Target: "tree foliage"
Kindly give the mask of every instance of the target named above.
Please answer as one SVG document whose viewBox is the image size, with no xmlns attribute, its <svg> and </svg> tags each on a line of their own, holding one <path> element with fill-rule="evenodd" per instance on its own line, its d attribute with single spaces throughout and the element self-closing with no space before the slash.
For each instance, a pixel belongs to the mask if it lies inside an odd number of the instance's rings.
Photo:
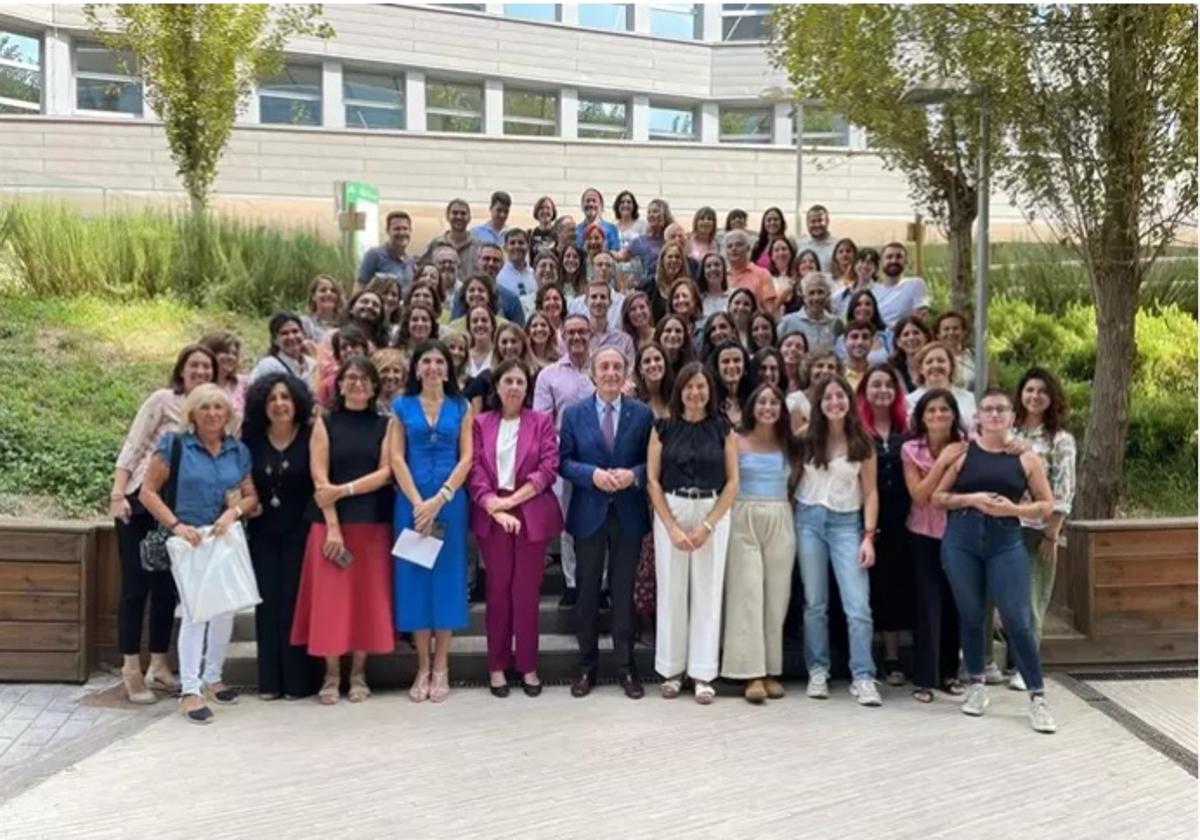
<svg viewBox="0 0 1200 840">
<path fill-rule="evenodd" d="M 95 35 L 111 50 L 132 54 L 144 83 L 144 97 L 161 120 L 178 174 L 196 210 L 205 207 L 237 115 L 246 108 L 257 83 L 283 69 L 283 47 L 291 36 L 329 38 L 335 33 L 321 18 L 321 5 L 211 4 L 88 4 L 83 11 Z"/>
</svg>

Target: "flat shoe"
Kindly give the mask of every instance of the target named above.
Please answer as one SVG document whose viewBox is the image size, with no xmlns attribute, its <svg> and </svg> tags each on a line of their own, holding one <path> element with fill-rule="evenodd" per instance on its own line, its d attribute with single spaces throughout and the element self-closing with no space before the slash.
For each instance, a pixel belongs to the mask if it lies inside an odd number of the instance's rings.
<svg viewBox="0 0 1200 840">
<path fill-rule="evenodd" d="M 767 698 L 768 694 L 762 679 L 750 680 L 746 685 L 744 692 L 744 698 L 749 702 L 753 704 L 762 704 Z M 699 685 L 697 688 L 697 698 L 699 701 Z"/>
<path fill-rule="evenodd" d="M 191 723 L 202 725 L 206 725 L 212 722 L 214 715 L 213 710 L 206 705 L 203 705 L 195 709 L 186 709 L 181 701 L 179 709 L 181 714 Z"/>
<path fill-rule="evenodd" d="M 543 684 L 539 683 L 534 683 L 522 682 L 522 688 L 525 694 L 530 697 L 538 697 L 542 692 L 543 688 Z"/>
<path fill-rule="evenodd" d="M 784 688 L 778 679 L 771 677 L 766 677 L 763 681 L 768 699 L 782 699 L 786 693 Z"/>
<path fill-rule="evenodd" d="M 694 696 L 697 703 L 703 705 L 709 705 L 715 700 L 715 689 L 709 683 L 698 680 L 695 683 Z"/>
<path fill-rule="evenodd" d="M 672 679 L 664 680 L 660 687 L 661 696 L 665 699 L 674 699 L 680 695 L 682 688 L 682 678 L 674 678 Z"/>
<path fill-rule="evenodd" d="M 225 687 L 215 691 L 211 685 L 205 685 L 204 690 L 205 694 L 209 700 L 219 705 L 235 705 L 238 701 L 238 697 L 237 692 L 233 689 Z"/>
</svg>

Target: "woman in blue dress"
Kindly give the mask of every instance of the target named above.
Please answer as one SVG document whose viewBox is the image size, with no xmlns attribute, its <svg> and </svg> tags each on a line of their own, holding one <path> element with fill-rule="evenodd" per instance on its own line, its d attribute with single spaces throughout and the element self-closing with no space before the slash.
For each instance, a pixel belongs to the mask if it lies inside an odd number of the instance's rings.
<svg viewBox="0 0 1200 840">
<path fill-rule="evenodd" d="M 466 559 L 469 505 L 464 486 L 472 460 L 471 416 L 468 402 L 460 395 L 450 353 L 442 342 L 428 339 L 414 349 L 404 394 L 394 399 L 390 459 L 398 489 L 394 521 L 396 535 L 407 528 L 445 541 L 431 570 L 399 557 L 395 558 L 395 620 L 397 630 L 412 632 L 418 656 L 417 674 L 410 691 L 410 700 L 443 702 L 449 695 L 448 657 L 452 632 L 468 626 Z"/>
</svg>

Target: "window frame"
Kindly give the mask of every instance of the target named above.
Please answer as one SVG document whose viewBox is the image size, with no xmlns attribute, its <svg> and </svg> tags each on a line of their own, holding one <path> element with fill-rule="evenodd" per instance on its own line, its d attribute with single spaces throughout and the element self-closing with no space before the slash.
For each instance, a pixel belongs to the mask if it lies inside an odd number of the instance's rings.
<svg viewBox="0 0 1200 840">
<path fill-rule="evenodd" d="M 324 125 L 325 107 L 323 92 L 323 71 L 321 65 L 298 61 L 285 61 L 280 75 L 286 73 L 289 67 L 304 68 L 317 71 L 317 94 L 313 94 L 291 91 L 270 91 L 265 82 L 259 84 L 257 89 L 258 111 L 259 123 L 263 125 L 284 125 L 292 127 L 320 127 Z M 263 120 L 263 99 L 294 102 L 315 102 L 317 106 L 316 122 L 285 122 Z"/>
<path fill-rule="evenodd" d="M 73 39 L 71 46 L 71 98 L 73 115 L 98 116 L 122 119 L 145 119 L 147 111 L 144 89 L 144 82 L 140 76 L 92 71 L 79 71 L 79 55 L 82 49 L 97 49 L 111 54 L 114 53 L 100 42 L 87 39 Z M 87 108 L 79 106 L 79 79 L 124 84 L 137 84 L 142 107 L 140 112 L 136 113 L 127 111 Z"/>
<path fill-rule="evenodd" d="M 591 140 L 627 141 L 632 139 L 632 101 L 618 98 L 611 98 L 600 96 L 581 95 L 577 97 L 576 110 L 577 138 Z M 621 105 L 624 110 L 623 125 L 619 128 L 614 125 L 587 122 L 580 120 L 580 109 L 585 102 L 603 105 Z M 593 131 L 606 136 L 590 137 L 582 135 L 581 131 Z"/>
<path fill-rule="evenodd" d="M 743 43 L 750 44 L 765 41 L 765 19 L 763 23 L 763 34 L 753 38 L 729 38 L 725 28 L 726 21 L 730 19 L 737 20 L 746 17 L 756 17 L 764 20 L 770 13 L 772 4 L 734 3 L 721 3 L 721 43 Z M 745 8 L 752 6 L 759 6 L 767 8 Z M 733 8 L 739 6 L 743 7 L 741 9 Z M 736 22 L 733 29 L 736 30 Z"/>
<path fill-rule="evenodd" d="M 736 143 L 758 145 L 769 145 L 773 143 L 773 111 L 769 108 L 745 106 L 719 106 L 718 117 L 718 143 L 727 144 Z M 766 131 L 761 134 L 726 134 L 721 125 L 721 118 L 728 113 L 751 114 L 763 115 L 766 119 Z"/>
<path fill-rule="evenodd" d="M 652 142 L 685 143 L 697 143 L 701 141 L 700 133 L 701 109 L 697 103 L 689 106 L 651 100 L 647 107 L 647 118 L 648 140 Z M 686 137 L 679 135 L 668 135 L 661 132 L 656 133 L 653 127 L 653 112 L 657 109 L 661 110 L 690 111 L 692 118 L 692 133 Z"/>
<path fill-rule="evenodd" d="M 431 78 L 427 76 L 425 83 L 425 113 L 427 127 L 430 116 L 455 117 L 465 119 L 476 119 L 480 122 L 478 131 L 457 131 L 449 129 L 426 129 L 430 131 L 440 133 L 475 135 L 485 135 L 487 130 L 486 115 L 487 106 L 486 97 L 486 88 L 482 81 L 477 83 L 443 78 Z M 463 110 L 433 106 L 429 104 L 429 89 L 431 85 L 442 85 L 478 89 L 480 106 L 478 112 L 471 112 Z"/>
<path fill-rule="evenodd" d="M 501 133 L 505 136 L 514 137 L 556 137 L 561 136 L 560 120 L 561 108 L 561 96 L 559 91 L 532 88 L 512 87 L 505 85 L 503 92 Z M 507 98 L 510 93 L 531 95 L 541 97 L 550 97 L 553 102 L 554 118 L 517 116 L 509 116 Z M 511 133 L 507 130 L 509 123 L 551 128 L 552 132 L 548 134 L 539 133 L 531 134 Z"/>
<path fill-rule="evenodd" d="M 409 123 L 406 83 L 408 78 L 404 71 L 390 72 L 355 66 L 343 66 L 342 77 L 343 123 L 349 128 L 373 131 L 406 130 Z M 400 96 L 399 104 L 358 98 L 349 96 L 347 88 L 349 76 L 363 75 L 387 77 L 399 82 L 398 89 Z M 399 127 L 376 127 L 352 124 L 348 117 L 350 107 L 399 112 L 401 118 Z"/>
<path fill-rule="evenodd" d="M 619 28 L 613 27 L 597 26 L 583 22 L 578 16 L 577 10 L 576 25 L 584 29 L 597 32 L 632 32 L 634 28 L 634 20 L 633 3 L 607 3 L 605 4 L 579 4 L 577 8 L 581 11 L 590 6 L 607 6 L 620 7 L 624 13 L 624 21 L 623 26 Z"/>
<path fill-rule="evenodd" d="M 703 40 L 702 22 L 703 18 L 702 4 L 695 3 L 689 4 L 652 3 L 647 5 L 648 33 L 654 37 L 678 41 L 699 41 Z M 686 37 L 670 34 L 659 33 L 654 30 L 654 12 L 675 15 L 682 17 L 684 13 L 680 7 L 687 5 L 691 8 L 692 34 Z"/>
<path fill-rule="evenodd" d="M 33 73 L 37 78 L 38 99 L 36 103 L 9 97 L 0 96 L 0 106 L 10 107 L 18 114 L 26 113 L 39 114 L 43 111 L 45 100 L 45 73 L 43 68 L 45 51 L 44 40 L 41 33 L 34 33 L 11 28 L 2 28 L 0 33 L 27 38 L 37 42 L 37 61 L 33 64 L 20 60 L 0 57 L 0 66 L 20 72 Z"/>
<path fill-rule="evenodd" d="M 812 131 L 808 129 L 808 118 L 805 114 L 805 129 L 802 141 L 803 147 L 839 149 L 851 149 L 851 124 L 844 116 L 825 105 L 793 105 L 792 110 L 789 115 L 791 126 L 790 130 L 791 144 L 794 148 L 798 141 L 795 108 L 829 111 L 845 125 L 844 130 L 840 132 Z M 837 139 L 842 142 L 821 142 L 828 139 Z"/>
<path fill-rule="evenodd" d="M 500 15 L 506 19 L 519 21 L 539 23 L 557 23 L 562 22 L 563 16 L 563 9 L 561 3 L 503 3 Z M 554 14 L 551 19 L 547 19 L 536 17 L 527 17 L 509 13 L 508 6 L 547 6 L 552 7 Z"/>
</svg>

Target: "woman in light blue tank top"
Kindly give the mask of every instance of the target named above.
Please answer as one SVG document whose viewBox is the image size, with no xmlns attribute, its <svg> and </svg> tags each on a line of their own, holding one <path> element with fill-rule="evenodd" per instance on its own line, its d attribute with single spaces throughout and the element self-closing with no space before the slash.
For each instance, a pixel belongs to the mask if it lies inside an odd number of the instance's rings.
<svg viewBox="0 0 1200 840">
<path fill-rule="evenodd" d="M 795 533 L 788 491 L 791 439 L 790 424 L 782 392 L 771 384 L 760 384 L 749 396 L 743 409 L 743 420 L 737 436 L 739 455 L 739 492 L 733 507 L 725 587 L 725 620 L 721 676 L 746 681 L 744 696 L 752 704 L 782 697 L 785 693 L 778 679 L 782 672 L 783 625 L 790 595 L 791 573 L 795 549 Z"/>
</svg>

